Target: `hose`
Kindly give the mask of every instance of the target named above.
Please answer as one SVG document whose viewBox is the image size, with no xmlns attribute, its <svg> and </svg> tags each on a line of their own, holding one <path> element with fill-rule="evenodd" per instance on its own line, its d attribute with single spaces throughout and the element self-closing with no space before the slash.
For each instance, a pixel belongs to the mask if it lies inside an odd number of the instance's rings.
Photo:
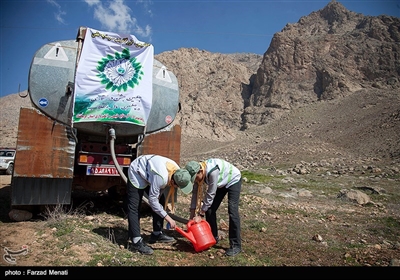
<svg viewBox="0 0 400 280">
<path fill-rule="evenodd" d="M 128 182 L 128 180 L 123 171 L 121 167 L 118 163 L 115 153 L 115 142 L 116 136 L 114 127 L 109 129 L 109 134 L 111 138 L 110 141 L 110 145 L 111 155 L 116 168 L 126 185 Z M 167 214 L 174 220 L 183 223 L 187 224 L 189 220 L 178 216 L 174 214 L 170 213 Z M 148 197 L 143 196 L 143 202 L 148 206 L 150 206 L 149 202 L 147 198 Z"/>
<path fill-rule="evenodd" d="M 123 171 L 117 160 L 115 153 L 115 140 L 116 138 L 115 129 L 110 127 L 109 132 L 111 138 L 110 141 L 110 145 L 111 155 L 116 168 L 122 178 L 127 185 L 127 178 L 123 172 Z"/>
</svg>

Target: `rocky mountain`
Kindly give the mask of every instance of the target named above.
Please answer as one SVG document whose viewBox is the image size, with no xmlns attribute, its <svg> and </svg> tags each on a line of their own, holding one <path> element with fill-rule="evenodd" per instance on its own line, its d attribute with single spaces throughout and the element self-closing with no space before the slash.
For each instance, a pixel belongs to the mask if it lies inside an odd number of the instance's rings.
<svg viewBox="0 0 400 280">
<path fill-rule="evenodd" d="M 301 18 L 294 24 L 289 24 L 273 36 L 270 46 L 263 55 L 241 53 L 231 54 L 212 53 L 194 48 L 183 48 L 159 54 L 155 57 L 177 76 L 180 88 L 181 109 L 175 121 L 182 125 L 182 151 L 183 161 L 211 156 L 225 157 L 244 166 L 285 162 L 290 157 L 296 160 L 334 157 L 339 156 L 360 157 L 377 157 L 389 160 L 400 161 L 400 18 L 385 16 L 371 17 L 349 11 L 337 1 L 331 1 L 326 7 Z M 2 109 L 0 130 L 2 134 L 0 146 L 15 146 L 16 140 L 19 106 L 26 106 L 30 98 L 20 98 L 19 93 L 0 98 L 0 105 Z"/>
<path fill-rule="evenodd" d="M 343 97 L 364 89 L 389 90 L 398 91 L 400 87 L 399 75 L 400 31 L 400 19 L 386 16 L 372 17 L 348 11 L 340 2 L 332 1 L 324 8 L 300 19 L 297 23 L 285 26 L 282 31 L 275 34 L 268 49 L 260 61 L 256 72 L 254 67 L 258 62 L 258 56 L 245 56 L 214 54 L 195 49 L 182 49 L 160 54 L 157 58 L 169 67 L 180 78 L 182 111 L 181 120 L 188 134 L 215 140 L 232 140 L 235 131 L 246 128 L 250 125 L 266 124 L 272 119 L 278 118 L 287 110 L 319 101 Z"/>
<path fill-rule="evenodd" d="M 337 1 L 331 1 L 325 8 L 300 19 L 297 23 L 285 26 L 283 30 L 275 34 L 258 70 L 248 103 L 245 108 L 244 125 L 268 123 L 268 119 L 281 115 L 284 111 L 293 107 L 321 100 L 333 99 L 349 95 L 364 89 L 387 89 L 396 91 L 400 89 L 399 73 L 400 33 L 400 18 L 384 16 L 375 17 L 365 16 L 349 11 Z"/>
</svg>

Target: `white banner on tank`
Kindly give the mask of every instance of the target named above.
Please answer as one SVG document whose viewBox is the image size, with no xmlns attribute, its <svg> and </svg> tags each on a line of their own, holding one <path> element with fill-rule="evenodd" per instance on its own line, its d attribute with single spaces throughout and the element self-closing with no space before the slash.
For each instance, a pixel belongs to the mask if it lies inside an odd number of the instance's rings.
<svg viewBox="0 0 400 280">
<path fill-rule="evenodd" d="M 141 126 L 145 126 L 151 109 L 152 99 L 152 77 L 154 54 L 153 45 L 139 41 L 134 35 L 124 35 L 87 28 L 80 59 L 76 72 L 73 117 L 73 123 L 90 122 L 108 122 L 131 123 Z"/>
</svg>

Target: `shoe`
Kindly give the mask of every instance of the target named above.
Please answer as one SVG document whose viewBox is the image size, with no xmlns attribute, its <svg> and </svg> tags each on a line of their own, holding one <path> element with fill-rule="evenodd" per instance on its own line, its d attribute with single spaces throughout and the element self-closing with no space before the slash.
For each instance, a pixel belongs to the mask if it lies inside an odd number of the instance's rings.
<svg viewBox="0 0 400 280">
<path fill-rule="evenodd" d="M 128 249 L 133 252 L 139 252 L 142 254 L 149 255 L 153 254 L 153 249 L 148 246 L 148 245 L 143 242 L 143 240 L 142 238 L 139 242 L 135 243 L 128 243 Z"/>
<path fill-rule="evenodd" d="M 217 237 L 214 237 L 216 241 L 215 245 L 218 244 L 219 240 L 219 239 L 218 235 Z"/>
<path fill-rule="evenodd" d="M 170 243 L 175 241 L 176 240 L 172 237 L 168 236 L 162 232 L 158 235 L 154 235 L 156 234 L 152 233 L 149 241 L 150 245 L 151 244 L 158 242 L 165 243 Z"/>
<path fill-rule="evenodd" d="M 240 247 L 236 247 L 234 246 L 226 250 L 225 254 L 227 255 L 225 256 L 234 256 L 240 253 L 241 252 L 241 248 Z"/>
</svg>

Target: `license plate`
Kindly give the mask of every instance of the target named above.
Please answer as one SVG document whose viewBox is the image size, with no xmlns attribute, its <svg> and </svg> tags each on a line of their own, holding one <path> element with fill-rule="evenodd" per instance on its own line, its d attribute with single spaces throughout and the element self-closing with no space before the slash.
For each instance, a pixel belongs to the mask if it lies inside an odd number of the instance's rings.
<svg viewBox="0 0 400 280">
<path fill-rule="evenodd" d="M 101 176 L 120 176 L 119 172 L 118 171 L 115 167 L 99 167 L 87 166 L 87 170 L 86 175 Z"/>
</svg>

